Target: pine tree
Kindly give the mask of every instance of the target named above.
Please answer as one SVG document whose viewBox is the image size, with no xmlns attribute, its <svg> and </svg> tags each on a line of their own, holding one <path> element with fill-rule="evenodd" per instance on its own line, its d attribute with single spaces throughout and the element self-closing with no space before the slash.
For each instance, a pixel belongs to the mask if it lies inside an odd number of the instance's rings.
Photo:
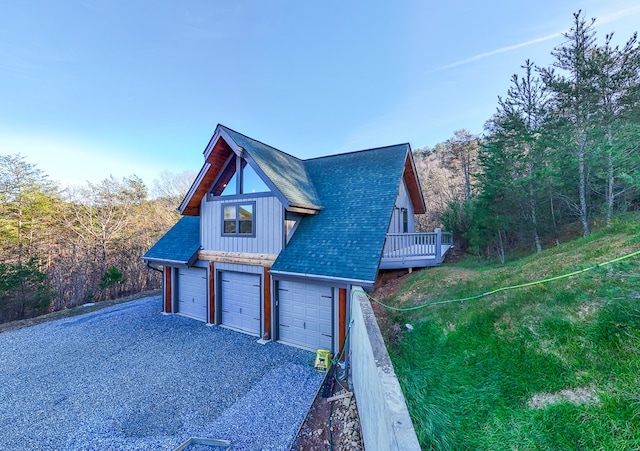
<svg viewBox="0 0 640 451">
<path fill-rule="evenodd" d="M 589 154 L 590 134 L 593 130 L 593 121 L 597 108 L 597 93 L 595 87 L 596 70 L 593 57 L 596 49 L 594 25 L 595 19 L 586 22 L 581 11 L 574 14 L 574 25 L 564 36 L 568 41 L 551 53 L 555 58 L 552 68 L 541 69 L 542 79 L 554 98 L 555 111 L 558 119 L 557 126 L 565 126 L 570 138 L 568 145 L 568 157 L 575 162 L 577 173 L 577 211 L 585 237 L 590 234 L 589 176 L 592 169 L 592 160 Z M 562 73 L 555 72 L 558 68 Z"/>
</svg>

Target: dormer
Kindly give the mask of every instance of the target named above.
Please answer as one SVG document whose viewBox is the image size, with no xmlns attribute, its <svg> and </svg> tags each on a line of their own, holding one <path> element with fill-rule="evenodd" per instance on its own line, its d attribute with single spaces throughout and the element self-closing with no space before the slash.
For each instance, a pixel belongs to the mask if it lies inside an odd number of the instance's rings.
<svg viewBox="0 0 640 451">
<path fill-rule="evenodd" d="M 217 197 L 225 197 L 249 195 L 254 195 L 260 193 L 268 193 L 272 191 L 247 161 L 247 160 L 235 154 L 230 156 L 220 174 L 213 184 L 208 193 L 209 199 Z"/>
<path fill-rule="evenodd" d="M 312 216 L 322 209 L 316 190 L 302 160 L 220 125 L 218 125 L 214 134 L 204 152 L 205 162 L 194 182 L 178 209 L 182 215 L 199 216 L 201 199 L 212 200 L 218 198 L 228 199 L 232 196 L 245 196 L 251 193 L 270 193 L 278 198 L 287 212 Z"/>
</svg>

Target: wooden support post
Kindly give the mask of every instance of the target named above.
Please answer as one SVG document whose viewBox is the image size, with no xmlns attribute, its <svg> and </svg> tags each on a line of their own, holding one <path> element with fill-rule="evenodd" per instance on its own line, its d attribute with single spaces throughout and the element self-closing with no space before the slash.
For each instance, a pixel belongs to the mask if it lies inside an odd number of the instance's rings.
<svg viewBox="0 0 640 451">
<path fill-rule="evenodd" d="M 264 329 L 262 338 L 265 340 L 271 340 L 271 307 L 272 303 L 271 296 L 271 278 L 269 273 L 270 267 L 264 267 L 263 269 L 264 278 L 263 276 L 264 290 L 264 298 L 263 302 L 264 310 L 263 327 Z"/>
<path fill-rule="evenodd" d="M 167 313 L 172 313 L 172 277 L 173 267 L 164 266 L 164 312 Z"/>
<path fill-rule="evenodd" d="M 346 336 L 347 314 L 347 296 L 346 289 L 342 288 L 339 288 L 338 293 L 338 334 L 339 340 L 338 351 L 338 355 L 342 352 L 342 348 Z"/>
<path fill-rule="evenodd" d="M 435 229 L 436 237 L 436 247 L 435 252 L 436 256 L 435 256 L 437 264 L 442 262 L 442 253 L 441 249 L 442 241 L 442 231 L 439 227 Z"/>
<path fill-rule="evenodd" d="M 209 324 L 216 324 L 215 307 L 215 281 L 214 262 L 210 262 L 209 265 Z"/>
</svg>

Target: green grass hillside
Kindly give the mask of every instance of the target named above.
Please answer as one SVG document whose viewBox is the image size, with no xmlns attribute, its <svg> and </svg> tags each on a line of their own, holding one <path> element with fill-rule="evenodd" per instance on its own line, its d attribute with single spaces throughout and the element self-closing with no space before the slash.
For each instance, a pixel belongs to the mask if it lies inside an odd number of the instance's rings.
<svg viewBox="0 0 640 451">
<path fill-rule="evenodd" d="M 423 449 L 514 450 L 619 450 L 640 449 L 640 254 L 566 279 L 500 292 L 469 301 L 435 305 L 407 312 L 384 311 L 387 324 L 412 324 L 413 330 L 404 329 L 389 340 L 389 350 Z M 538 254 L 497 266 L 482 266 L 469 261 L 417 272 L 387 304 L 404 307 L 482 294 L 501 287 L 522 284 L 579 270 L 640 250 L 640 214 L 619 217 L 612 226 Z"/>
</svg>

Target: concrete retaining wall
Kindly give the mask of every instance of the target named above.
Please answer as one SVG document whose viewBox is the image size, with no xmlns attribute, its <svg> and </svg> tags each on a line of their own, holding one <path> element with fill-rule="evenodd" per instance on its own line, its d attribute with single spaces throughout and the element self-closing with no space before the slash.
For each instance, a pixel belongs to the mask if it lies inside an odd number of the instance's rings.
<svg viewBox="0 0 640 451">
<path fill-rule="evenodd" d="M 372 309 L 368 300 L 359 287 L 353 287 L 351 312 L 353 321 L 350 334 L 351 352 L 351 376 L 357 403 L 365 449 L 369 451 L 379 450 L 384 451 L 420 451 L 420 446 L 405 401 L 404 396 L 398 381 Z"/>
</svg>

